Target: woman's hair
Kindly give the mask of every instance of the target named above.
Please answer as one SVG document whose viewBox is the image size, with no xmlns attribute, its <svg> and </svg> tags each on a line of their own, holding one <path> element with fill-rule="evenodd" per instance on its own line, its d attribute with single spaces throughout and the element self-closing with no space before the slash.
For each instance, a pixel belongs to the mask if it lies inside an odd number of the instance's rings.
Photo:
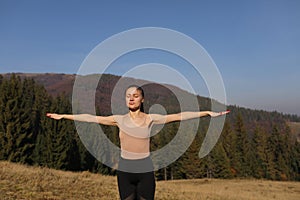
<svg viewBox="0 0 300 200">
<path fill-rule="evenodd" d="M 136 87 L 136 90 L 140 91 L 141 94 L 144 99 L 144 90 L 142 89 L 143 88 L 137 85 L 131 85 L 129 86 L 128 86 L 125 92 L 130 88 L 134 87 L 135 89 Z M 144 112 L 144 106 L 143 102 L 141 102 L 140 111 L 143 112 Z"/>
</svg>

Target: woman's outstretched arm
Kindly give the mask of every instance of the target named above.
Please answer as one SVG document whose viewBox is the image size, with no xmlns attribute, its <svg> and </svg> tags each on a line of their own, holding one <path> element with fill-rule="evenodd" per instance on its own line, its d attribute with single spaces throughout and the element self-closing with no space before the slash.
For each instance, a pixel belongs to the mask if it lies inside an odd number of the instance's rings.
<svg viewBox="0 0 300 200">
<path fill-rule="evenodd" d="M 162 124 L 177 121 L 187 120 L 191 119 L 198 118 L 206 116 L 216 117 L 224 115 L 228 113 L 229 113 L 229 111 L 219 112 L 205 111 L 202 111 L 198 112 L 183 112 L 175 114 L 164 115 L 154 114 L 150 114 L 151 119 L 152 119 L 154 124 Z"/>
<path fill-rule="evenodd" d="M 78 121 L 85 122 L 97 123 L 105 125 L 110 125 L 114 126 L 117 125 L 117 121 L 116 123 L 115 118 L 113 115 L 109 116 L 98 116 L 87 114 L 76 114 L 78 115 L 65 114 L 47 113 L 47 117 L 58 120 L 63 119 L 74 120 Z"/>
</svg>

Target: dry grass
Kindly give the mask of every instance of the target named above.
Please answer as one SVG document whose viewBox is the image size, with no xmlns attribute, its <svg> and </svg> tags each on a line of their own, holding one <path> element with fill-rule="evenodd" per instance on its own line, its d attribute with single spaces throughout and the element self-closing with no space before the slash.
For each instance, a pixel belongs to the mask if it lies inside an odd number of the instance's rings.
<svg viewBox="0 0 300 200">
<path fill-rule="evenodd" d="M 46 199 L 50 200 L 74 199 L 78 200 L 82 199 L 118 199 L 118 194 L 116 177 L 104 176 L 87 172 L 73 173 L 75 172 L 65 172 L 46 168 L 32 167 L 6 162 L 0 162 L 0 199 L 19 199 L 17 200 L 26 199 L 39 200 Z M 277 200 L 291 200 L 300 199 L 300 182 L 280 182 L 257 180 L 240 180 L 199 179 L 195 180 L 157 181 L 156 200 L 192 199 L 199 200 L 253 200 Z"/>
<path fill-rule="evenodd" d="M 7 162 L 0 162 L 0 199 L 8 199 L 15 200 L 13 199 L 25 200 L 29 199 L 40 200 L 45 199 L 50 200 L 77 199 L 75 200 L 84 199 L 118 199 L 117 184 L 115 177 L 107 176 L 85 172 L 76 173 L 72 172 L 67 172 L 45 168 L 22 166 L 24 165 L 15 164 Z"/>
<path fill-rule="evenodd" d="M 157 186 L 157 193 L 158 199 L 164 199 L 168 200 L 172 199 L 209 200 L 275 200 L 291 200 L 300 199 L 300 182 L 279 182 L 260 180 L 236 180 L 204 179 L 200 180 L 198 179 L 196 180 L 182 180 L 163 182 L 158 182 Z"/>
</svg>

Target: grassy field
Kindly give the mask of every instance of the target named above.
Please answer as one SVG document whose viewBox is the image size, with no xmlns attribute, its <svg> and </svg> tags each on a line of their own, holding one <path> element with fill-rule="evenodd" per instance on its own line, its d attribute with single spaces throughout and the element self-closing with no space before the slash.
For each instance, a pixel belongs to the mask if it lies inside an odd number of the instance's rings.
<svg viewBox="0 0 300 200">
<path fill-rule="evenodd" d="M 35 200 L 39 199 L 58 200 L 74 199 L 78 200 L 95 199 L 118 199 L 118 194 L 116 177 L 106 176 L 84 172 L 77 173 L 60 171 L 51 169 L 36 167 L 31 167 L 2 161 L 0 164 L 0 199 L 9 200 L 24 200 L 30 199 Z M 156 200 L 186 199 L 205 200 L 268 200 L 293 200 L 300 199 L 300 182 L 281 182 L 258 180 L 231 180 L 209 179 L 197 179 L 193 180 L 157 181 Z"/>
</svg>

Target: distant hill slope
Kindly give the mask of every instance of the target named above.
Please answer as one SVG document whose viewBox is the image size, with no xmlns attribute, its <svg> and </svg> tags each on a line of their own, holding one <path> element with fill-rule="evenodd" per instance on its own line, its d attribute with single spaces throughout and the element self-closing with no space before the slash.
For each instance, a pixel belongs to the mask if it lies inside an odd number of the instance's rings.
<svg viewBox="0 0 300 200">
<path fill-rule="evenodd" d="M 16 75 L 21 77 L 22 78 L 32 78 L 38 83 L 42 85 L 47 89 L 48 93 L 55 96 L 64 92 L 68 94 L 72 92 L 74 82 L 76 75 L 72 74 L 66 74 L 46 73 L 42 74 L 36 73 L 15 73 Z M 12 74 L 4 74 L 4 77 L 8 77 Z"/>
<path fill-rule="evenodd" d="M 88 172 L 68 172 L 38 167 L 31 167 L 19 164 L 16 164 L 5 161 L 0 161 L 0 199 L 10 199 L 19 200 L 28 199 L 35 200 L 44 199 L 67 200 L 73 199 L 80 200 L 98 199 L 105 200 L 110 200 L 119 199 L 116 177 L 110 176 L 105 176 Z M 190 199 L 194 200 L 209 199 L 223 199 L 232 200 L 245 199 L 268 200 L 292 200 L 300 198 L 300 182 L 282 182 L 258 180 L 242 180 L 202 179 L 194 179 L 192 180 L 185 180 L 163 181 L 157 182 L 156 191 L 156 200 L 165 200 Z"/>
<path fill-rule="evenodd" d="M 188 98 L 194 96 L 194 95 L 177 87 L 169 85 L 151 83 L 147 81 L 130 78 L 122 77 L 125 81 L 125 82 L 134 84 L 147 83 L 144 87 L 146 95 L 145 109 L 148 110 L 151 105 L 158 104 L 162 105 L 166 109 L 168 113 L 176 112 L 180 111 L 180 106 L 176 97 L 170 89 L 170 88 L 178 94 Z M 257 125 L 267 126 L 271 127 L 270 125 L 275 123 L 294 122 L 300 122 L 300 117 L 295 115 L 291 115 L 274 112 L 269 112 L 261 110 L 256 110 L 240 107 L 237 105 L 229 105 L 228 108 L 231 112 L 227 119 L 233 122 L 237 114 L 238 113 L 242 114 L 245 122 L 246 128 L 252 130 Z M 66 74 L 44 73 L 45 74 L 15 73 L 22 78 L 33 78 L 38 83 L 44 86 L 50 95 L 56 96 L 62 93 L 71 96 L 73 91 L 73 87 L 76 76 L 76 74 Z M 112 94 L 116 85 L 121 77 L 109 74 L 103 74 L 97 88 L 96 93 L 95 105 L 98 107 L 102 114 L 111 114 L 112 100 L 119 105 L 124 105 L 123 93 L 120 94 L 119 98 L 112 98 Z M 205 97 L 197 96 L 200 107 L 200 110 L 211 110 L 211 100 Z M 93 74 L 95 75 L 81 76 L 87 79 L 91 78 L 93 79 L 99 75 Z M 292 129 L 295 134 L 295 125 L 290 123 Z M 4 74 L 3 77 L 8 77 L 12 74 Z M 192 107 L 188 110 L 196 109 Z"/>
<path fill-rule="evenodd" d="M 291 133 L 295 135 L 298 141 L 300 142 L 300 122 L 288 122 L 288 124 L 291 130 Z"/>
<path fill-rule="evenodd" d="M 172 111 L 178 111 L 179 105 L 177 100 L 171 90 L 173 90 L 178 94 L 185 96 L 195 96 L 177 87 L 170 85 L 166 86 L 165 84 L 160 85 L 160 84 L 151 83 L 147 81 L 132 78 L 116 76 L 109 74 L 102 74 L 96 92 L 96 98 L 95 102 L 96 106 L 101 104 L 101 108 L 104 113 L 110 113 L 111 103 L 111 98 L 115 87 L 121 77 L 122 81 L 120 85 L 123 83 L 136 84 L 138 85 L 143 84 L 148 105 L 157 103 L 162 104 Z M 22 78 L 32 78 L 38 83 L 43 85 L 46 89 L 50 95 L 56 96 L 62 93 L 72 96 L 74 82 L 76 78 L 76 74 L 56 74 L 50 73 L 40 74 L 14 73 Z M 202 110 L 210 108 L 210 99 L 202 97 L 197 97 L 202 100 L 198 102 L 200 102 L 200 106 Z M 94 74 L 93 75 L 81 76 L 79 77 L 85 78 L 87 83 L 89 80 L 93 80 L 100 75 Z M 119 99 L 114 99 L 118 104 L 122 105 L 124 101 L 123 94 L 122 90 Z M 8 77 L 12 74 L 4 74 L 4 77 Z M 87 90 L 90 89 L 88 85 Z M 90 84 L 88 82 L 86 85 Z"/>
</svg>

